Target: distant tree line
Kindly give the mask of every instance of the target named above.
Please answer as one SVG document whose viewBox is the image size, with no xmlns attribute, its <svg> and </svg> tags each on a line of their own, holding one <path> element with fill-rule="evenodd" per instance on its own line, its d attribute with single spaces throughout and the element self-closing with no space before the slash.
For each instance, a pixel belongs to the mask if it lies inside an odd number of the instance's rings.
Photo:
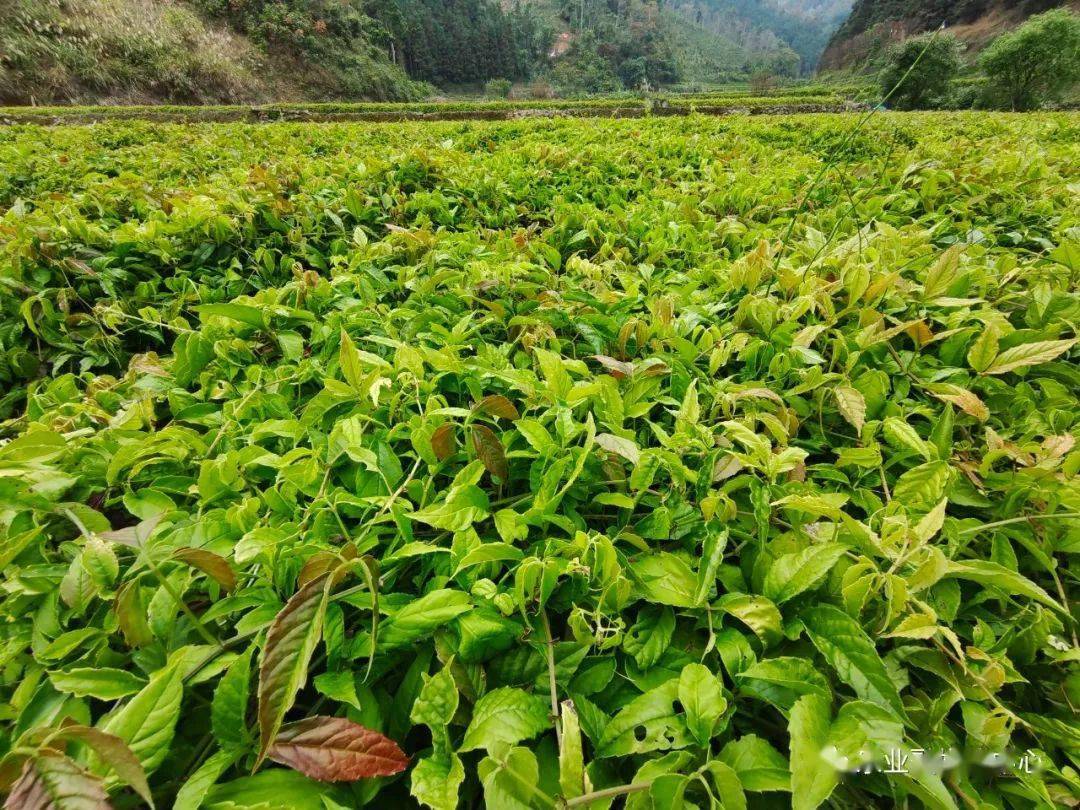
<svg viewBox="0 0 1080 810">
<path fill-rule="evenodd" d="M 963 44 L 947 30 L 908 39 L 889 50 L 881 77 L 882 91 L 888 105 L 900 109 L 973 108 L 993 108 L 1020 111 L 1034 110 L 1067 100 L 1080 83 L 1080 16 L 1064 7 L 1031 17 L 1024 25 L 997 38 L 980 55 L 970 75 L 964 77 Z"/>
</svg>

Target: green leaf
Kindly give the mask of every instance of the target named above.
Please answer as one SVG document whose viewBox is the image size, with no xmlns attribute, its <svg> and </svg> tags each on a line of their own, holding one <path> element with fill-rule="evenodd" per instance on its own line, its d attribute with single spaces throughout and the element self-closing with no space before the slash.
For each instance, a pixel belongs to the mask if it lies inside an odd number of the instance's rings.
<svg viewBox="0 0 1080 810">
<path fill-rule="evenodd" d="M 825 543 L 810 546 L 798 552 L 783 555 L 775 560 L 770 567 L 763 584 L 763 594 L 779 606 L 810 589 L 817 587 L 847 551 L 846 547 L 836 543 Z"/>
<path fill-rule="evenodd" d="M 199 810 L 209 792 L 220 777 L 237 760 L 238 754 L 232 751 L 217 751 L 203 762 L 195 772 L 186 780 L 177 793 L 173 806 L 173 810 Z"/>
<path fill-rule="evenodd" d="M 456 590 L 444 589 L 431 592 L 411 602 L 383 622 L 380 632 L 380 643 L 382 648 L 387 650 L 405 646 L 419 639 L 429 636 L 436 630 L 471 608 L 471 601 L 468 594 Z"/>
<path fill-rule="evenodd" d="M 865 423 L 867 406 L 863 395 L 855 388 L 848 386 L 840 386 L 834 390 L 840 412 L 844 419 L 855 428 L 856 434 L 861 434 Z"/>
<path fill-rule="evenodd" d="M 597 755 L 604 758 L 681 748 L 691 745 L 693 741 L 682 715 L 675 712 L 675 701 L 679 700 L 679 679 L 673 679 L 635 698 L 620 710 L 604 728 L 597 746 Z"/>
<path fill-rule="evenodd" d="M 727 708 L 727 701 L 724 697 L 721 683 L 708 668 L 700 664 L 689 664 L 683 668 L 679 678 L 678 696 L 686 714 L 686 724 L 690 732 L 701 746 L 707 746 L 713 735 L 719 720 Z"/>
<path fill-rule="evenodd" d="M 247 726 L 247 712 L 250 689 L 252 648 L 250 648 L 234 660 L 218 683 L 214 693 L 211 705 L 211 723 L 214 736 L 223 747 L 245 745 L 248 739 Z"/>
<path fill-rule="evenodd" d="M 998 354 L 999 348 L 999 339 L 998 330 L 993 323 L 987 325 L 985 329 L 973 343 L 967 354 L 968 365 L 977 372 L 983 373 L 991 366 Z"/>
<path fill-rule="evenodd" d="M 577 712 L 572 701 L 565 701 L 561 703 L 560 720 L 559 782 L 563 798 L 575 798 L 583 795 L 589 788 L 585 772 L 581 733 Z"/>
<path fill-rule="evenodd" d="M 516 747 L 508 749 L 503 748 L 500 753 L 487 756 L 479 763 L 477 772 L 484 787 L 485 807 L 502 810 L 523 810 L 534 807 L 538 797 L 546 798 L 539 788 L 539 767 L 535 754 L 527 748 Z M 553 803 L 548 799 L 547 807 Z"/>
<path fill-rule="evenodd" d="M 459 750 L 463 752 L 482 748 L 491 751 L 500 745 L 512 745 L 534 737 L 551 726 L 550 708 L 543 699 L 517 688 L 503 687 L 488 692 L 476 702 L 470 722 Z"/>
<path fill-rule="evenodd" d="M 222 317 L 237 321 L 260 329 L 265 328 L 266 324 L 263 311 L 254 307 L 233 303 L 222 303 L 218 304 L 203 304 L 194 308 L 201 317 Z"/>
<path fill-rule="evenodd" d="M 725 744 L 717 759 L 729 767 L 737 774 L 744 789 L 751 792 L 783 791 L 788 793 L 791 789 L 791 781 L 787 760 L 766 741 L 751 734 Z"/>
<path fill-rule="evenodd" d="M 697 581 L 695 575 L 683 558 L 667 552 L 658 552 L 632 561 L 630 568 L 640 586 L 643 598 L 655 603 L 677 607 L 693 607 L 696 602 Z"/>
<path fill-rule="evenodd" d="M 891 710 L 900 718 L 906 716 L 897 690 L 890 678 L 872 640 L 854 619 L 836 607 L 822 604 L 802 611 L 801 617 L 811 641 L 843 682 L 850 686 L 858 697 L 878 704 Z"/>
<path fill-rule="evenodd" d="M 103 719 L 99 724 L 100 730 L 120 738 L 130 748 L 147 773 L 152 773 L 164 760 L 169 750 L 180 714 L 183 691 L 182 669 L 176 663 L 160 669 L 151 676 L 147 684 L 119 710 Z"/>
<path fill-rule="evenodd" d="M 716 608 L 733 616 L 745 624 L 759 637 L 766 648 L 778 642 L 782 636 L 782 617 L 776 605 L 766 597 L 737 593 L 723 595 L 715 604 Z"/>
<path fill-rule="evenodd" d="M 893 498 L 912 508 L 929 508 L 940 501 L 944 494 L 950 475 L 948 463 L 941 461 L 932 461 L 913 468 L 902 475 L 893 489 Z"/>
<path fill-rule="evenodd" d="M 449 739 L 447 728 L 457 711 L 459 703 L 459 693 L 448 665 L 431 677 L 426 677 L 411 711 L 410 717 L 413 722 L 428 725 L 437 749 L 449 749 Z"/>
<path fill-rule="evenodd" d="M 789 720 L 791 759 L 791 786 L 793 810 L 814 810 L 826 801 L 839 782 L 840 775 L 834 765 L 823 757 L 822 753 L 827 744 L 831 720 L 830 701 L 818 695 L 810 694 L 802 697 L 791 709 Z"/>
<path fill-rule="evenodd" d="M 651 605 L 643 608 L 638 615 L 638 619 L 625 635 L 622 646 L 627 653 L 632 656 L 640 668 L 648 669 L 659 661 L 670 644 L 676 625 L 675 615 L 671 608 Z"/>
<path fill-rule="evenodd" d="M 1026 596 L 1065 615 L 1065 609 L 1044 590 L 1024 576 L 993 561 L 983 560 L 954 561 L 949 560 L 945 569 L 945 577 L 964 579 L 999 589 L 1007 595 L 1015 595 Z"/>
<path fill-rule="evenodd" d="M 102 700 L 116 700 L 138 692 L 147 684 L 145 680 L 125 670 L 109 668 L 92 668 L 84 667 L 49 673 L 49 678 L 56 690 L 69 693 L 79 697 L 92 697 Z"/>
<path fill-rule="evenodd" d="M 450 752 L 430 756 L 419 760 L 411 772 L 410 793 L 420 803 L 436 810 L 457 810 L 460 788 L 465 778 L 464 766 L 456 754 Z"/>
<path fill-rule="evenodd" d="M 799 695 L 812 694 L 831 699 L 831 691 L 826 678 L 807 659 L 791 656 L 781 656 L 757 661 L 736 675 L 738 679 L 758 680 L 788 689 Z"/>
<path fill-rule="evenodd" d="M 1004 374 L 1017 369 L 1047 363 L 1072 348 L 1076 344 L 1077 338 L 1068 340 L 1042 341 L 1023 344 L 1001 352 L 983 372 L 989 375 L 997 375 Z"/>
<path fill-rule="evenodd" d="M 362 392 L 365 387 L 367 374 L 363 366 L 363 362 L 357 349 L 350 336 L 342 329 L 340 340 L 339 357 L 339 364 L 345 380 L 358 392 Z"/>
</svg>

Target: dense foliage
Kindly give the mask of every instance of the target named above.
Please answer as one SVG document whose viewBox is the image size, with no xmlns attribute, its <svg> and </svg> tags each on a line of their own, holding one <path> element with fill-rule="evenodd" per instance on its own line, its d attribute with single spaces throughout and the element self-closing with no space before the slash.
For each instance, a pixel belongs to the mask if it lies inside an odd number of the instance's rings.
<svg viewBox="0 0 1080 810">
<path fill-rule="evenodd" d="M 891 106 L 901 110 L 929 109 L 945 105 L 951 89 L 951 83 L 962 67 L 962 45 L 953 35 L 937 33 L 908 39 L 892 47 L 887 54 L 886 65 L 880 76 L 881 93 Z"/>
<path fill-rule="evenodd" d="M 989 78 L 990 92 L 1000 95 L 998 102 L 1017 110 L 1036 109 L 1049 102 L 1061 101 L 1063 94 L 1080 82 L 1080 16 L 1067 10 L 1056 10 L 1034 17 L 1017 30 L 999 37 L 980 57 L 980 65 Z"/>
<path fill-rule="evenodd" d="M 1076 115 L 968 115 L 876 117 L 858 132 L 852 117 L 359 125 L 164 125 L 115 121 L 91 127 L 0 128 L 0 374 L 6 388 L 0 432 L 0 753 L 0 776 L 11 808 L 134 806 L 142 795 L 171 808 L 528 807 L 680 807 L 1060 806 L 1080 795 L 1075 709 L 1080 699 L 1074 607 L 1080 528 L 1076 323 L 1080 320 L 1080 215 L 1074 190 L 1080 135 Z M 884 757 L 916 748 L 900 774 L 881 773 Z"/>
</svg>

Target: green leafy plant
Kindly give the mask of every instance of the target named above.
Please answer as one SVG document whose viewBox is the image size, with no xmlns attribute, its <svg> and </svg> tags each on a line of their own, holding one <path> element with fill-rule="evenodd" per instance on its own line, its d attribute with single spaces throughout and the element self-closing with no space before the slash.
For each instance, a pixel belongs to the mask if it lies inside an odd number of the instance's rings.
<svg viewBox="0 0 1080 810">
<path fill-rule="evenodd" d="M 1080 520 L 1077 340 L 1080 225 L 1075 204 L 1076 124 L 1074 114 L 870 117 L 854 129 L 849 116 L 357 124 L 160 124 L 133 122 L 0 129 L 0 378 L 5 382 L 0 429 L 0 781 L 9 808 L 138 806 L 193 808 L 329 807 L 672 808 L 1068 805 L 1075 793 L 1077 675 L 1074 595 Z M 880 772 L 899 751 L 910 767 Z"/>
<path fill-rule="evenodd" d="M 952 33 L 936 32 L 907 39 L 891 48 L 886 55 L 886 65 L 881 73 L 880 80 L 883 95 L 889 95 L 888 101 L 891 106 L 902 110 L 931 109 L 945 104 L 951 82 L 962 68 L 962 44 Z"/>
<path fill-rule="evenodd" d="M 1015 110 L 1031 110 L 1059 100 L 1080 81 L 1080 16 L 1066 7 L 1032 17 L 1023 26 L 996 39 L 980 56 L 980 65 L 990 81 L 990 93 L 999 96 L 1005 106 Z"/>
</svg>

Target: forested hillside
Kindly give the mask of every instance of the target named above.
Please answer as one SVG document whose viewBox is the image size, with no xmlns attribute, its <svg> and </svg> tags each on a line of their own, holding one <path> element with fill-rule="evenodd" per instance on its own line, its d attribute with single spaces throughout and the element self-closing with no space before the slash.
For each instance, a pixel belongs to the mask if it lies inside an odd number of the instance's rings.
<svg viewBox="0 0 1080 810">
<path fill-rule="evenodd" d="M 603 92 L 690 83 L 709 85 L 744 80 L 756 72 L 792 76 L 810 71 L 851 0 L 818 0 L 809 4 L 781 0 L 242 0 L 0 0 L 0 102 L 18 104 L 61 102 L 232 102 L 322 99 L 409 100 L 431 91 L 423 83 L 452 89 L 498 79 L 527 83 L 538 78 L 560 93 Z"/>
<path fill-rule="evenodd" d="M 1057 0 L 856 0 L 850 15 L 835 32 L 822 58 L 822 66 L 828 68 L 856 66 L 883 50 L 888 44 L 912 35 L 932 30 L 944 24 L 963 40 L 976 49 L 981 47 L 1003 32 L 1014 27 L 1030 16 L 1058 6 L 1080 7 L 1080 2 Z"/>
<path fill-rule="evenodd" d="M 740 43 L 752 53 L 770 55 L 771 66 L 785 73 L 806 73 L 812 71 L 836 27 L 842 22 L 851 7 L 851 0 L 819 0 L 808 2 L 797 0 L 674 0 L 674 7 L 690 22 L 711 32 Z"/>
</svg>

